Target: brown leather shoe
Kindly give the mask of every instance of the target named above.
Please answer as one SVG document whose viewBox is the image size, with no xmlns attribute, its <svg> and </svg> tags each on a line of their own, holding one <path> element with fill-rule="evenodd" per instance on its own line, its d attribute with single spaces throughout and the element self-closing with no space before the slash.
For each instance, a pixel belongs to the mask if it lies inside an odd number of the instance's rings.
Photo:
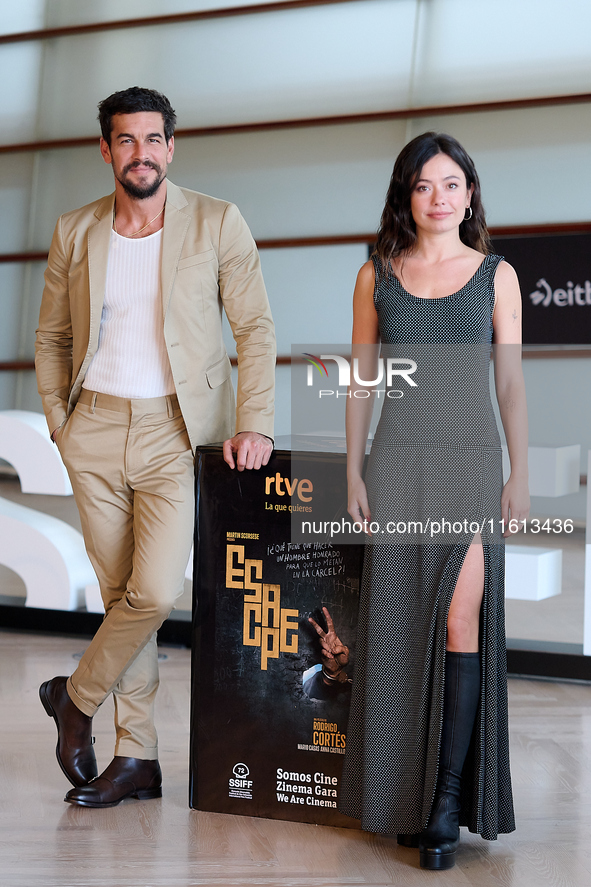
<svg viewBox="0 0 591 887">
<path fill-rule="evenodd" d="M 144 800 L 162 797 L 162 775 L 158 760 L 146 760 L 119 756 L 115 756 L 104 772 L 87 785 L 70 790 L 64 800 L 69 803 L 96 808 L 112 807 L 129 797 Z"/>
<path fill-rule="evenodd" d="M 56 754 L 59 765 L 70 782 L 75 786 L 83 786 L 96 776 L 98 772 L 93 744 L 92 729 L 92 719 L 79 710 L 66 691 L 66 676 L 59 676 L 42 684 L 39 691 L 40 699 L 49 717 L 53 717 L 57 725 L 58 735 Z"/>
</svg>

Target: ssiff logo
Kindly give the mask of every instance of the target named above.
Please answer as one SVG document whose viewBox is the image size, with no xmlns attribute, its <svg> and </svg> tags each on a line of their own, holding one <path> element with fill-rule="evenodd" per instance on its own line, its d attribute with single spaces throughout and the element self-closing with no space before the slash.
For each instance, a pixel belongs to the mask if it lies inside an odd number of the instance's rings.
<svg viewBox="0 0 591 887">
<path fill-rule="evenodd" d="M 232 771 L 234 776 L 229 778 L 229 797 L 248 799 L 252 799 L 252 794 L 253 780 L 248 778 L 250 774 L 249 767 L 244 763 L 240 762 L 235 764 Z"/>
<path fill-rule="evenodd" d="M 552 303 L 558 307 L 563 307 L 576 305 L 581 306 L 591 306 L 591 281 L 586 280 L 584 285 L 574 285 L 572 281 L 568 281 L 566 285 L 566 289 L 562 288 L 552 289 L 544 277 L 536 282 L 537 290 L 531 292 L 529 297 L 534 306 L 539 306 L 546 308 Z"/>
</svg>

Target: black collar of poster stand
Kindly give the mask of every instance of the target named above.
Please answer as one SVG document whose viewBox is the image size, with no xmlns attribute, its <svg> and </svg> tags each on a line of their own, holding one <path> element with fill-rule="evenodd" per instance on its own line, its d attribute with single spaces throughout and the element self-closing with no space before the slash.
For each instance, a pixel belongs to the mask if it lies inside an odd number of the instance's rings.
<svg viewBox="0 0 591 887">
<path fill-rule="evenodd" d="M 102 614 L 77 611 L 50 610 L 10 605 L 0 605 L 0 630 L 6 630 L 64 636 L 93 637 L 103 621 Z M 162 645 L 185 647 L 191 647 L 191 621 L 182 619 L 167 619 L 158 632 L 158 642 Z"/>
</svg>

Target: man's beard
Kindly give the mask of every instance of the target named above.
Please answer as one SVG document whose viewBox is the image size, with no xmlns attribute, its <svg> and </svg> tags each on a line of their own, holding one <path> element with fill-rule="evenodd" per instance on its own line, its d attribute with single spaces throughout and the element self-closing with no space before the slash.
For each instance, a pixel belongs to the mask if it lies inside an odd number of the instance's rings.
<svg viewBox="0 0 591 887">
<path fill-rule="evenodd" d="M 158 165 L 150 161 L 145 161 L 141 163 L 136 161 L 123 168 L 120 176 L 115 176 L 129 196 L 135 199 L 140 200 L 151 198 L 158 190 L 166 176 L 166 172 Z M 140 185 L 133 183 L 125 178 L 128 172 L 132 169 L 137 168 L 139 165 L 148 167 L 154 170 L 157 174 L 157 178 L 150 184 Z"/>
</svg>

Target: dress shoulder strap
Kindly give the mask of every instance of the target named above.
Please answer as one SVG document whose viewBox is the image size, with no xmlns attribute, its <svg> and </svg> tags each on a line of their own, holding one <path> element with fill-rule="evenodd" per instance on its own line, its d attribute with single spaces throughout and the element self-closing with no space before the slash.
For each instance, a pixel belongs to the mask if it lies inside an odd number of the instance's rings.
<svg viewBox="0 0 591 887">
<path fill-rule="evenodd" d="M 491 323 L 495 305 L 495 277 L 496 271 L 500 263 L 505 260 L 503 256 L 495 254 L 488 254 L 483 261 L 484 280 L 486 281 L 486 287 L 489 303 Z"/>
<path fill-rule="evenodd" d="M 504 261 L 504 257 L 500 255 L 496 254 L 488 254 L 484 260 L 487 264 L 486 270 L 491 272 L 493 278 L 499 264 Z"/>
<path fill-rule="evenodd" d="M 374 253 L 371 257 L 371 261 L 373 262 L 375 279 L 373 299 L 376 307 L 380 301 L 390 298 L 390 293 L 391 287 L 388 287 L 388 283 L 391 277 L 389 267 L 384 268 L 380 257 Z"/>
</svg>

